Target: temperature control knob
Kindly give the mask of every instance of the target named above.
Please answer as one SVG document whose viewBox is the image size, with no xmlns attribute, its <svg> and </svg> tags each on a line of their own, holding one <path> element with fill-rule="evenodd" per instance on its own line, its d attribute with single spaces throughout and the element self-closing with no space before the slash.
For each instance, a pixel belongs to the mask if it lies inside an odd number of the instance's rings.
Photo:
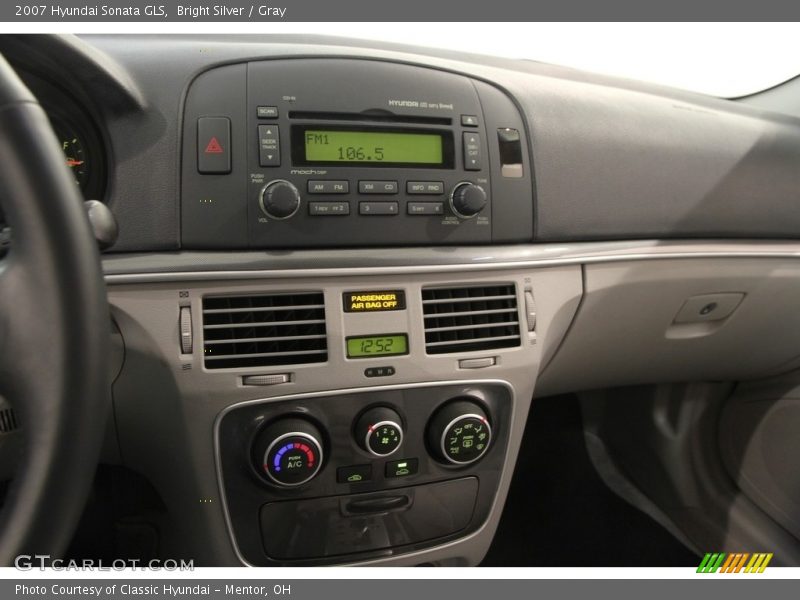
<svg viewBox="0 0 800 600">
<path fill-rule="evenodd" d="M 376 457 L 384 457 L 392 454 L 401 446 L 403 438 L 402 419 L 396 411 L 386 407 L 374 407 L 363 413 L 356 423 L 355 430 L 356 441 L 365 450 Z"/>
<path fill-rule="evenodd" d="M 487 451 L 491 443 L 492 435 L 491 426 L 486 413 L 477 402 L 471 399 L 458 399 L 447 404 L 438 410 L 430 420 L 427 433 L 429 447 L 437 459 L 457 465 L 467 465 L 480 459 Z"/>
<path fill-rule="evenodd" d="M 461 182 L 455 186 L 450 197 L 450 205 L 452 210 L 455 215 L 463 219 L 468 219 L 474 217 L 483 210 L 487 202 L 487 196 L 485 190 L 479 185 L 467 182 Z"/>
<path fill-rule="evenodd" d="M 258 436 L 254 450 L 254 458 L 259 468 L 274 484 L 285 487 L 294 487 L 304 484 L 316 476 L 323 462 L 322 436 L 318 428 L 307 420 L 299 418 L 285 418 L 268 425 Z"/>
<path fill-rule="evenodd" d="M 299 209 L 301 200 L 299 191 L 293 184 L 285 180 L 274 180 L 265 185 L 261 192 L 259 201 L 261 209 L 266 216 L 278 220 L 283 220 L 292 217 Z"/>
</svg>

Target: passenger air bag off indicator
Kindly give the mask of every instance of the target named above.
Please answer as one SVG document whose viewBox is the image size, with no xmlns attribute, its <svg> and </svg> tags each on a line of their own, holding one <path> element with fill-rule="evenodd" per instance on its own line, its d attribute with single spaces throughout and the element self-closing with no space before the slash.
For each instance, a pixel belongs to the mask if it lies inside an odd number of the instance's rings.
<svg viewBox="0 0 800 600">
<path fill-rule="evenodd" d="M 401 290 L 390 290 L 388 291 L 368 291 L 346 292 L 343 295 L 343 306 L 345 312 L 377 312 L 384 311 L 405 310 L 406 306 L 405 297 L 405 292 Z"/>
</svg>

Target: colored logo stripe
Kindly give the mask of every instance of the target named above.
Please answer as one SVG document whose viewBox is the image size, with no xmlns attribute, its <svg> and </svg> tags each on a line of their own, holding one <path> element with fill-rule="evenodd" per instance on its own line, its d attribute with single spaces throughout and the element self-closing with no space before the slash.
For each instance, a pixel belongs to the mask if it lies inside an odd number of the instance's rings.
<svg viewBox="0 0 800 600">
<path fill-rule="evenodd" d="M 772 559 L 774 553 L 706 553 L 697 569 L 697 573 L 715 573 L 719 571 L 721 573 L 763 573 L 766 568 Z"/>
<path fill-rule="evenodd" d="M 757 553 L 759 554 L 754 554 L 750 562 L 745 569 L 744 573 L 763 573 L 773 556 L 773 553 Z"/>
<path fill-rule="evenodd" d="M 700 565 L 697 570 L 698 573 L 713 573 L 717 571 L 722 564 L 726 556 L 726 553 L 707 553 L 704 557 Z"/>
</svg>

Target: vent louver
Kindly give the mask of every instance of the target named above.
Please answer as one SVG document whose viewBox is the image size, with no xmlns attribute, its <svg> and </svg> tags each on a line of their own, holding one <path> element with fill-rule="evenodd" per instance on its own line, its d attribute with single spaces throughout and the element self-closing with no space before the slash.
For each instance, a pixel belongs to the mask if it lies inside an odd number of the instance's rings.
<svg viewBox="0 0 800 600">
<path fill-rule="evenodd" d="M 425 329 L 426 349 L 427 354 L 438 354 L 485 350 L 520 346 L 520 340 L 516 290 L 514 283 L 451 287 L 423 288 L 422 293 Z"/>
<path fill-rule="evenodd" d="M 0 434 L 12 433 L 18 429 L 18 426 L 15 414 L 13 408 L 7 407 L 0 409 Z"/>
<path fill-rule="evenodd" d="M 319 363 L 327 361 L 327 343 L 324 298 L 322 292 L 304 292 L 262 295 L 206 297 L 203 302 L 204 363 L 206 368 L 214 369 Z"/>
</svg>

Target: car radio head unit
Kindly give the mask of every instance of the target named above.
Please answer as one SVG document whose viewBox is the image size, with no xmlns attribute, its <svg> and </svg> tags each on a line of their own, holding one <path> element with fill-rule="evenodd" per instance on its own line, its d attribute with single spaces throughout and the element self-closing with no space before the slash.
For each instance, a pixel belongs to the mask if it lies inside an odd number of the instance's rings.
<svg viewBox="0 0 800 600">
<path fill-rule="evenodd" d="M 486 83 L 438 70 L 386 62 L 342 59 L 291 59 L 222 66 L 200 75 L 189 88 L 185 105 L 182 174 L 182 246 L 186 248 L 275 248 L 463 244 L 531 241 L 533 201 L 525 128 L 518 110 L 507 95 Z"/>
</svg>

